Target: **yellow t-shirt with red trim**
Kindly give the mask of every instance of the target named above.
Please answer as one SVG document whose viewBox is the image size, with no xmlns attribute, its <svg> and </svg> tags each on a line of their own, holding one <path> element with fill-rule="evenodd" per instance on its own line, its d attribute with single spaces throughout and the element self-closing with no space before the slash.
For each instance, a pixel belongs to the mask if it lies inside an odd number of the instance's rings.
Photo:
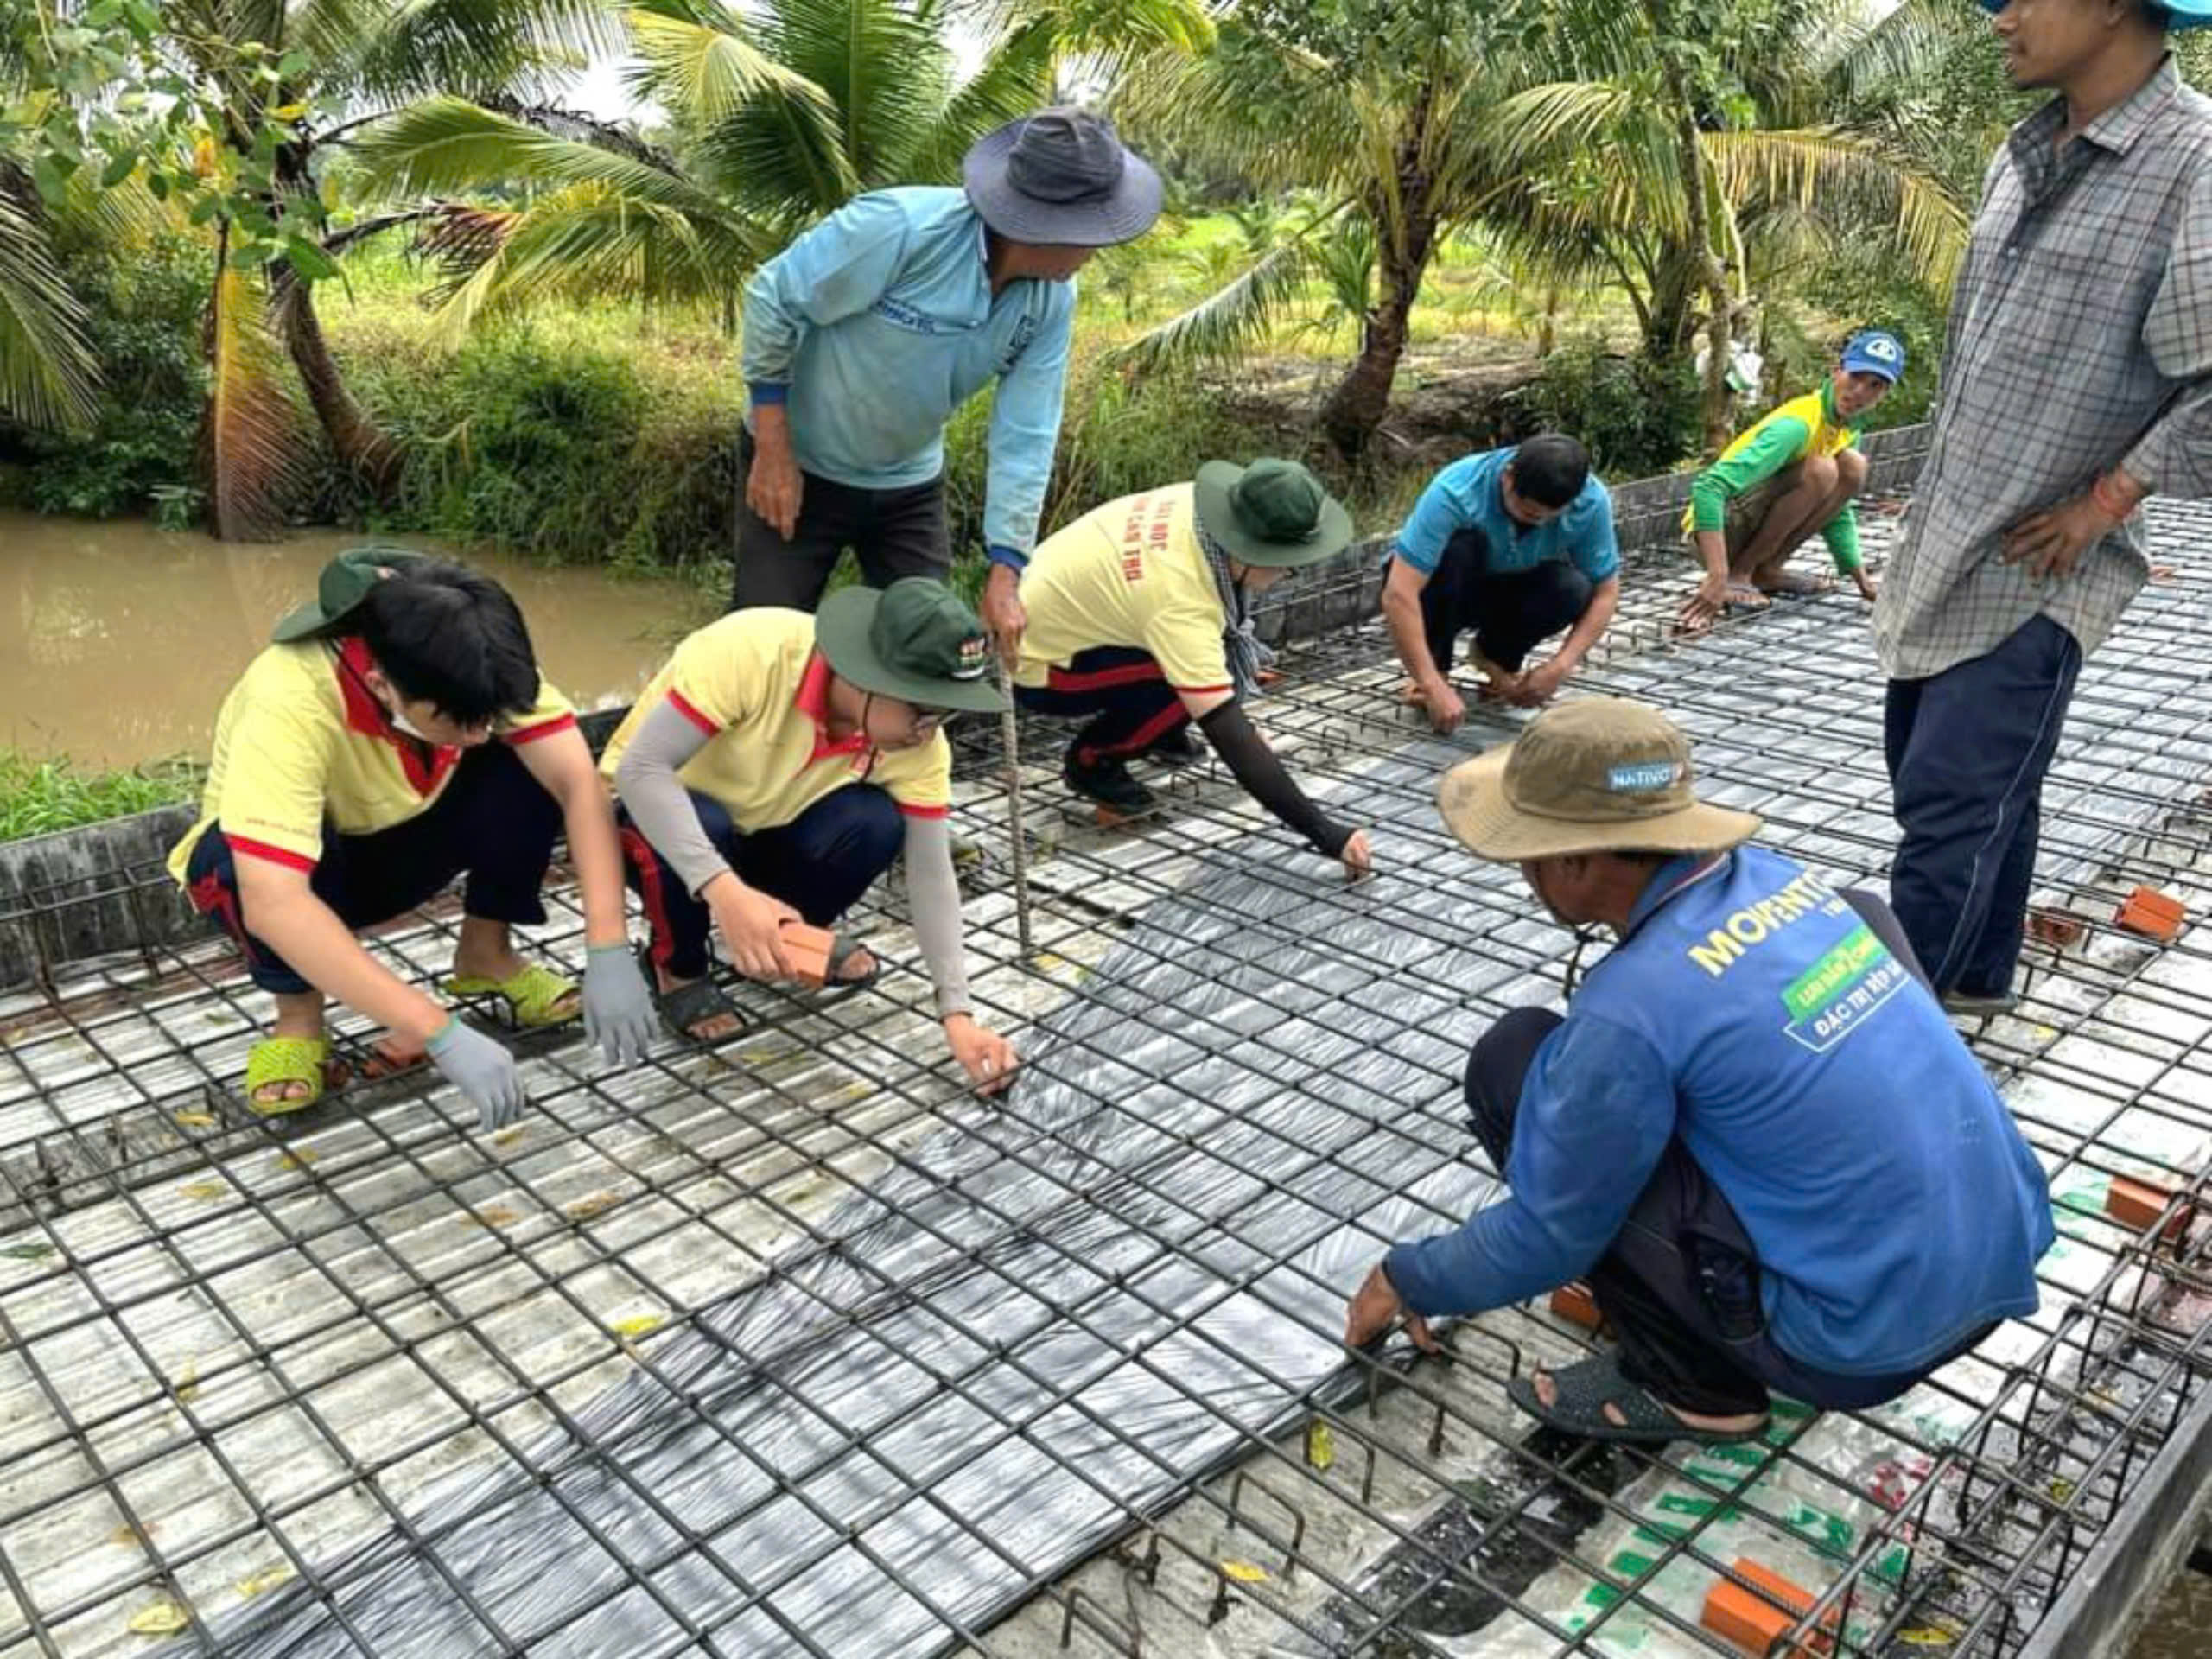
<svg viewBox="0 0 2212 1659">
<path fill-rule="evenodd" d="M 1027 616 L 1014 681 L 1022 686 L 1042 687 L 1079 652 L 1104 645 L 1142 649 L 1156 659 L 1167 683 L 1186 693 L 1230 691 L 1233 684 L 1223 639 L 1226 620 L 1216 583 L 1198 540 L 1192 486 L 1187 482 L 1109 501 L 1062 529 L 1037 547 L 1020 579 L 1020 594 Z"/>
<path fill-rule="evenodd" d="M 814 652 L 814 617 L 786 608 L 760 607 L 735 612 L 689 636 L 641 695 L 604 750 L 601 769 L 612 780 L 635 730 L 664 701 L 674 706 L 710 739 L 677 773 L 684 785 L 720 803 L 741 834 L 783 826 L 838 788 L 861 782 L 878 785 L 911 817 L 944 817 L 950 810 L 951 750 L 942 731 L 910 750 L 877 751 L 859 733 L 833 742 L 826 732 L 830 668 Z"/>
<path fill-rule="evenodd" d="M 362 640 L 354 638 L 270 645 L 259 653 L 234 686 L 219 711 L 200 818 L 170 855 L 168 868 L 181 886 L 194 848 L 210 826 L 219 825 L 235 852 L 310 871 L 321 859 L 326 827 L 342 836 L 364 836 L 395 827 L 428 810 L 443 792 L 463 750 L 426 744 L 397 730 L 362 677 L 372 663 Z M 537 703 L 526 714 L 495 723 L 499 741 L 520 745 L 575 726 L 574 709 L 559 690 L 541 677 Z"/>
</svg>

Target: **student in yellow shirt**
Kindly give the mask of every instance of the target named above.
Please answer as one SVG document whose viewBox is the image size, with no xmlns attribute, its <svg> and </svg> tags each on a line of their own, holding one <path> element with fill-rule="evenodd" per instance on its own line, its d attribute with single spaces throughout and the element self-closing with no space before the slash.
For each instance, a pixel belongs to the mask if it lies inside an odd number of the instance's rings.
<svg viewBox="0 0 2212 1659">
<path fill-rule="evenodd" d="M 610 1062 L 640 1058 L 652 1031 L 646 989 L 628 950 L 613 808 L 568 702 L 539 673 L 522 614 L 499 584 L 466 568 L 394 550 L 369 548 L 344 553 L 321 572 L 316 599 L 288 616 L 227 696 L 219 716 L 201 818 L 172 853 L 168 867 L 200 912 L 218 918 L 242 948 L 253 982 L 276 999 L 274 1030 L 249 1052 L 247 1103 L 264 1116 L 300 1110 L 321 1097 L 331 1067 L 324 1004 L 332 996 L 386 1027 L 379 1059 L 392 1069 L 427 1057 L 472 1101 L 487 1130 L 511 1121 L 524 1102 L 512 1053 L 378 963 L 355 933 L 408 912 L 465 874 L 465 908 L 448 995 L 498 996 L 522 1027 L 548 1027 L 582 1014 Z M 516 952 L 511 928 L 546 921 L 540 896 L 556 836 L 564 826 L 582 891 L 588 956 L 582 987 Z"/>
<path fill-rule="evenodd" d="M 1904 374 L 1906 349 L 1896 335 L 1869 329 L 1851 339 L 1827 383 L 1768 412 L 1736 437 L 1695 480 L 1682 528 L 1706 570 L 1703 582 L 1680 613 L 1679 626 L 1700 632 L 1726 607 L 1759 608 L 1775 594 L 1812 594 L 1827 590 L 1826 580 L 1788 572 L 1784 567 L 1796 547 L 1816 531 L 1823 537 L 1838 572 L 1851 578 L 1861 597 L 1872 601 L 1877 590 L 1863 563 L 1854 501 L 1869 475 L 1866 458 L 1858 448 L 1866 417 Z"/>
<path fill-rule="evenodd" d="M 1351 518 L 1305 467 L 1268 458 L 1244 466 L 1211 461 L 1194 480 L 1106 503 L 1043 542 L 1026 567 L 1018 593 L 1025 617 L 1013 677 L 1021 706 L 1055 715 L 1092 716 L 1065 752 L 1063 776 L 1074 791 L 1121 814 L 1147 810 L 1155 798 L 1128 772 L 1128 760 L 1163 745 L 1195 721 L 1242 785 L 1281 820 L 1357 877 L 1370 868 L 1367 834 L 1335 822 L 1306 796 L 1249 721 L 1241 700 L 1257 690 L 1259 650 L 1246 630 L 1249 600 L 1294 569 L 1332 557 L 1351 542 Z"/>
<path fill-rule="evenodd" d="M 949 1046 L 973 1083 L 987 1093 L 1004 1088 L 1018 1063 L 1011 1045 L 972 1017 L 949 830 L 950 753 L 943 728 L 958 711 L 1001 712 L 1005 700 L 986 681 L 990 646 L 976 613 L 933 578 L 904 577 L 880 591 L 855 586 L 831 594 L 816 615 L 776 607 L 739 610 L 687 638 L 636 703 L 601 757 L 618 793 L 629 876 L 645 900 L 662 1016 L 679 1035 L 718 1042 L 743 1028 L 739 1010 L 708 975 L 709 931 L 719 931 L 738 970 L 760 981 L 794 976 L 781 930 L 789 920 L 831 926 L 903 852 L 912 918 Z M 830 951 L 829 982 L 842 990 L 874 983 L 881 967 L 866 947 L 840 934 Z"/>
</svg>

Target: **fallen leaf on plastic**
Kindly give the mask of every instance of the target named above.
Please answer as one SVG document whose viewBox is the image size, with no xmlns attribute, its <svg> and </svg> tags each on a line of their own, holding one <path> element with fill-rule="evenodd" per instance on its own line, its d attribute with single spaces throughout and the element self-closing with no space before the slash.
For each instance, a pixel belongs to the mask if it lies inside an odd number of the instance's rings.
<svg viewBox="0 0 2212 1659">
<path fill-rule="evenodd" d="M 190 1619 L 184 1611 L 172 1601 L 162 1600 L 150 1605 L 131 1616 L 127 1627 L 133 1632 L 144 1635 L 164 1636 L 181 1633 L 190 1628 Z"/>
<path fill-rule="evenodd" d="M 31 1262 L 46 1260 L 55 1255 L 55 1247 L 50 1243 L 33 1242 L 0 1248 L 0 1255 L 12 1260 Z"/>
<path fill-rule="evenodd" d="M 218 1120 L 213 1114 L 187 1111 L 173 1114 L 174 1122 L 181 1126 L 197 1129 L 217 1127 Z"/>
<path fill-rule="evenodd" d="M 645 1335 L 660 1327 L 664 1321 L 663 1316 L 657 1314 L 645 1314 L 615 1321 L 612 1328 L 626 1341 Z"/>
<path fill-rule="evenodd" d="M 1315 1420 L 1309 1424 L 1306 1443 L 1306 1458 L 1309 1465 L 1317 1470 L 1325 1471 L 1332 1467 L 1334 1460 L 1333 1436 L 1329 1426 L 1324 1421 Z"/>
<path fill-rule="evenodd" d="M 1908 1628 L 1898 1632 L 1898 1639 L 1904 1643 L 1912 1646 L 1949 1646 L 1955 1639 L 1952 1633 L 1933 1626 Z"/>
<path fill-rule="evenodd" d="M 182 1195 L 199 1201 L 219 1201 L 229 1196 L 230 1189 L 223 1184 L 215 1182 L 197 1182 L 184 1185 L 180 1190 Z"/>
<path fill-rule="evenodd" d="M 524 1137 L 526 1132 L 526 1126 L 516 1126 L 497 1132 L 493 1138 L 494 1146 L 505 1147 L 518 1143 Z"/>
<path fill-rule="evenodd" d="M 618 1196 L 612 1193 L 601 1192 L 589 1195 L 569 1203 L 564 1206 L 564 1211 L 570 1218 L 579 1221 L 588 1220 L 616 1206 L 620 1201 Z"/>
<path fill-rule="evenodd" d="M 486 1206 L 467 1218 L 474 1224 L 491 1228 L 503 1228 L 515 1224 L 521 1218 L 516 1211 L 505 1206 Z"/>
<path fill-rule="evenodd" d="M 143 1529 L 127 1524 L 118 1527 L 109 1535 L 108 1543 L 123 1548 L 136 1548 L 150 1541 L 152 1535 L 159 1531 L 158 1523 L 149 1522 Z"/>
<path fill-rule="evenodd" d="M 1269 1576 L 1266 1570 L 1252 1563 L 1238 1560 L 1224 1560 L 1218 1563 L 1221 1572 L 1227 1577 L 1238 1582 L 1249 1583 L 1266 1581 Z"/>
<path fill-rule="evenodd" d="M 290 1566 L 280 1564 L 255 1573 L 237 1582 L 236 1588 L 242 1599 L 253 1599 L 290 1580 L 295 1575 Z"/>
<path fill-rule="evenodd" d="M 174 1395 L 180 1402 L 189 1402 L 200 1390 L 195 1361 L 188 1361 L 182 1371 L 173 1388 Z"/>
<path fill-rule="evenodd" d="M 313 1148 L 300 1147 L 278 1154 L 274 1166 L 279 1170 L 302 1169 L 318 1160 L 319 1155 Z"/>
<path fill-rule="evenodd" d="M 2051 1498 L 2059 1504 L 2064 1504 L 2071 1499 L 2076 1489 L 2074 1481 L 2061 1478 L 2051 1480 L 2049 1489 Z"/>
</svg>

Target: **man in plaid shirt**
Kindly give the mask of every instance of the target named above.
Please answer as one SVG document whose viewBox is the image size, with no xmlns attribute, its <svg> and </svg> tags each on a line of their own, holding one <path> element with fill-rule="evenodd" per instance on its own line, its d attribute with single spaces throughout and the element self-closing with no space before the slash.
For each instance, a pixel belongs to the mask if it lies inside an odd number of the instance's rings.
<svg viewBox="0 0 2212 1659">
<path fill-rule="evenodd" d="M 2212 0 L 1987 0 L 2014 83 L 2062 94 L 2015 128 L 1992 164 L 1951 309 L 1934 444 L 1873 614 L 1876 644 L 1888 681 L 1885 741 L 1901 839 L 1891 874 L 1893 907 L 1948 1007 L 1969 1014 L 2007 1009 L 2037 851 L 2039 798 L 2082 655 L 2099 645 L 2149 574 L 2138 506 L 2147 495 L 2212 496 L 2212 102 L 2183 84 L 2165 49 L 2168 29 L 2212 23 Z"/>
</svg>

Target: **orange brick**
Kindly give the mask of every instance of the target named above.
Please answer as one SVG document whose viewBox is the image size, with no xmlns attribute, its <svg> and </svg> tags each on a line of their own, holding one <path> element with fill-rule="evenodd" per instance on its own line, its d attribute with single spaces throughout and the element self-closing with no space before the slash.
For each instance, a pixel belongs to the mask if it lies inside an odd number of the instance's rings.
<svg viewBox="0 0 2212 1659">
<path fill-rule="evenodd" d="M 1724 1578 L 1717 1581 L 1707 1598 L 1700 1619 L 1705 1628 L 1757 1659 L 1767 1659 L 1777 1641 L 1812 1605 L 1816 1599 L 1808 1592 L 1745 1557 L 1732 1562 L 1732 1572 L 1757 1587 L 1756 1592 Z M 1822 1619 L 1819 1630 L 1783 1653 L 1783 1659 L 1832 1653 L 1837 1610 L 1831 1608 Z"/>
<path fill-rule="evenodd" d="M 2086 919 L 2070 912 L 2054 908 L 2037 908 L 2030 910 L 2027 918 L 2027 932 L 2032 938 L 2059 949 L 2069 947 L 2082 937 L 2088 925 Z"/>
<path fill-rule="evenodd" d="M 2145 1180 L 2113 1176 L 2108 1186 L 2105 1207 L 2107 1217 L 2136 1231 L 2146 1231 L 2157 1224 L 2174 1197 L 2171 1189 Z M 2184 1204 L 2166 1226 L 2162 1236 L 2169 1242 L 2177 1242 L 2186 1234 L 2196 1209 L 2193 1204 Z"/>
<path fill-rule="evenodd" d="M 1577 1325 L 1594 1331 L 1603 1324 L 1603 1318 L 1588 1287 L 1578 1281 L 1558 1287 L 1551 1294 L 1548 1306 L 1553 1313 Z"/>
<path fill-rule="evenodd" d="M 2139 885 L 2120 906 L 2115 918 L 2120 926 L 2163 943 L 2173 941 L 2178 935 L 2187 915 L 2185 906 L 2178 900 L 2158 890 Z"/>
<path fill-rule="evenodd" d="M 826 980 L 834 937 L 831 931 L 800 922 L 786 920 L 781 925 L 781 938 L 785 957 L 792 968 L 794 977 L 810 988 L 819 988 Z"/>
</svg>

